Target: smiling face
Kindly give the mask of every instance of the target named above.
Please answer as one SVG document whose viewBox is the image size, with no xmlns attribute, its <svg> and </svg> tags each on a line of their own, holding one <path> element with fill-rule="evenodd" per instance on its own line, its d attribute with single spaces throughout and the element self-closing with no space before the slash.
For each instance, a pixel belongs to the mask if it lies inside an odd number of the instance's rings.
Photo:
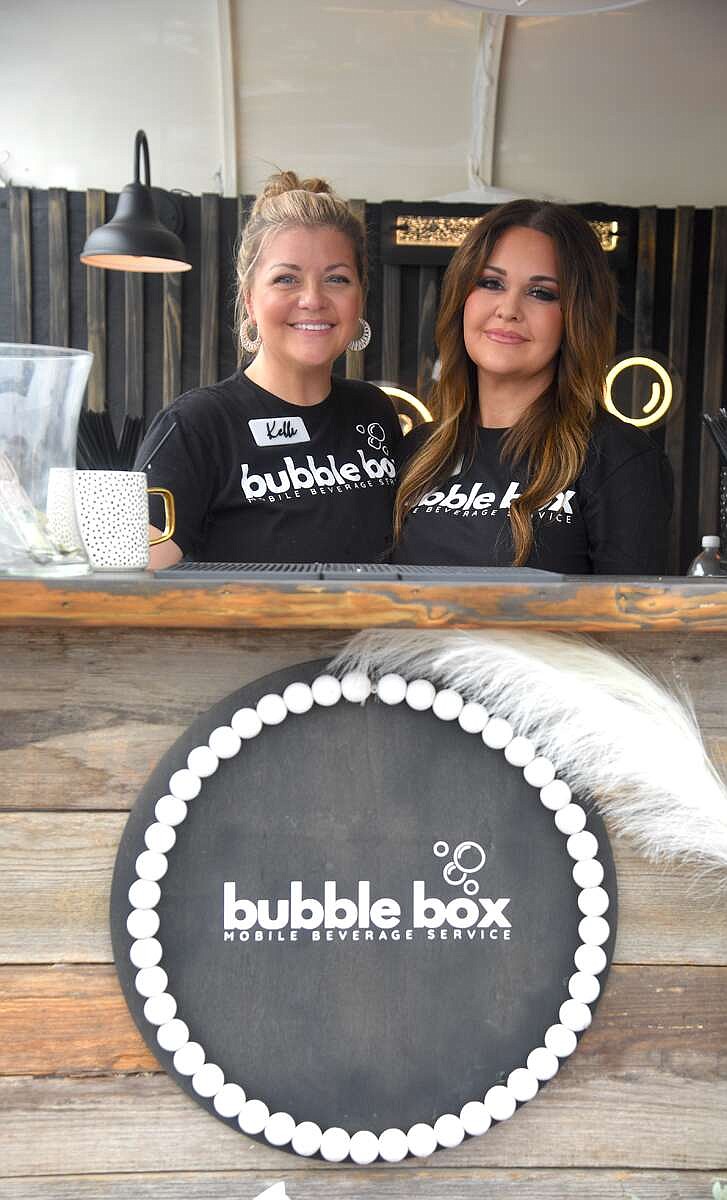
<svg viewBox="0 0 727 1200">
<path fill-rule="evenodd" d="M 553 378 L 564 327 L 560 302 L 559 273 L 554 241 L 547 234 L 525 227 L 515 226 L 506 230 L 499 239 L 473 290 L 466 299 L 463 312 L 463 329 L 466 352 L 477 367 L 480 386 L 488 380 L 519 380 L 543 391 Z"/>
<path fill-rule="evenodd" d="M 251 288 L 245 295 L 246 308 L 262 339 L 264 356 L 286 366 L 313 369 L 330 366 L 358 333 L 358 321 L 363 303 L 363 293 L 356 267 L 353 246 L 346 235 L 328 227 L 294 227 L 277 233 L 265 247 L 256 266 Z"/>
</svg>

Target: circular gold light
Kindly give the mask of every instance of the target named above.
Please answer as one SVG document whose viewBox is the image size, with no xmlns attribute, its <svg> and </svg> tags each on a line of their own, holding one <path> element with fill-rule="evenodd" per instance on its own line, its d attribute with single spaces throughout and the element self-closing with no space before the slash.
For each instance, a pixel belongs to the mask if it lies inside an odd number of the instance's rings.
<svg viewBox="0 0 727 1200">
<path fill-rule="evenodd" d="M 604 392 L 606 408 L 623 422 L 639 427 L 654 425 L 666 415 L 672 403 L 674 391 L 671 376 L 664 366 L 655 359 L 638 355 L 623 358 L 612 366 L 606 375 Z M 652 382 L 650 397 L 642 407 L 643 417 L 628 417 L 617 408 L 613 399 L 612 390 L 615 379 L 625 370 L 643 367 L 653 372 L 659 381 Z"/>
<path fill-rule="evenodd" d="M 382 383 L 376 385 L 391 398 L 409 404 L 421 417 L 425 423 L 433 422 L 433 418 L 429 410 L 423 402 L 411 393 L 397 386 Z M 406 413 L 398 413 L 404 434 L 408 433 L 413 426 L 414 422 Z"/>
</svg>

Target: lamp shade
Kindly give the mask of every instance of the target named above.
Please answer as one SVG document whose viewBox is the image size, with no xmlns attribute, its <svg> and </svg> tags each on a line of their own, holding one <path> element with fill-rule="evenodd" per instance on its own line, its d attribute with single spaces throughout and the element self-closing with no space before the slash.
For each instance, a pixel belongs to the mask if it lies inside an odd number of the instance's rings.
<svg viewBox="0 0 727 1200">
<path fill-rule="evenodd" d="M 179 237 L 161 223 L 150 184 L 148 145 L 144 131 L 138 131 L 135 143 L 135 181 L 122 189 L 114 215 L 110 221 L 94 230 L 87 239 L 80 257 L 86 265 L 115 270 L 159 273 L 191 270 L 183 244 Z M 147 183 L 140 183 L 139 161 L 140 150 L 144 155 Z"/>
</svg>

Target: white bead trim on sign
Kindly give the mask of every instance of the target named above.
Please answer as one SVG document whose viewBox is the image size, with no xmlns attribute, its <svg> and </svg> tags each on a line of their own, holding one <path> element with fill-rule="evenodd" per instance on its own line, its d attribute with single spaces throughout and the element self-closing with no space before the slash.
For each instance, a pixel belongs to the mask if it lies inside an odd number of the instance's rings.
<svg viewBox="0 0 727 1200">
<path fill-rule="evenodd" d="M 213 730 L 206 745 L 195 747 L 187 756 L 186 766 L 171 774 L 167 792 L 155 803 L 155 821 L 147 827 L 128 898 L 132 907 L 127 920 L 136 990 L 145 999 L 144 1017 L 156 1030 L 157 1045 L 171 1054 L 175 1071 L 191 1079 L 192 1089 L 222 1117 L 236 1121 L 243 1132 L 264 1137 L 274 1147 L 290 1146 L 300 1156 L 319 1155 L 334 1164 L 348 1158 L 362 1166 L 380 1159 L 393 1164 L 408 1156 L 427 1157 L 439 1147 L 456 1147 L 465 1137 L 482 1135 L 492 1123 L 506 1120 L 558 1072 L 560 1061 L 575 1051 L 578 1034 L 588 1027 L 607 959 L 602 947 L 610 935 L 610 925 L 603 915 L 610 906 L 595 836 L 585 828 L 586 812 L 571 801 L 570 787 L 556 776 L 555 766 L 538 752 L 530 739 L 517 736 L 510 723 L 448 688 L 439 690 L 430 681 L 387 674 L 374 683 L 362 672 L 349 672 L 340 681 L 329 675 L 287 685 L 282 694 L 263 694 L 255 708 L 241 708 L 231 715 L 229 724 Z M 418 1122 L 407 1131 L 391 1127 L 378 1134 L 366 1129 L 351 1134 L 336 1126 L 324 1130 L 309 1120 L 298 1121 L 286 1112 L 271 1112 L 263 1100 L 249 1097 L 238 1083 L 226 1080 L 222 1066 L 207 1061 L 204 1047 L 192 1039 L 189 1028 L 178 1012 L 165 969 L 156 908 L 162 896 L 162 881 L 181 826 L 207 778 L 265 728 L 280 725 L 289 714 L 303 715 L 315 706 L 328 708 L 343 699 L 363 705 L 372 694 L 389 707 L 405 702 L 415 711 L 431 711 L 443 722 L 457 721 L 464 732 L 480 737 L 486 747 L 503 751 L 507 760 L 539 794 L 541 804 L 553 813 L 555 827 L 564 836 L 578 893 L 580 943 L 574 955 L 575 970 L 568 982 L 568 991 L 552 1024 L 544 1031 L 543 1044 L 531 1050 L 524 1064 L 511 1071 L 505 1084 L 495 1084 L 480 1098 L 466 1102 L 459 1114 L 443 1113 L 430 1125 Z"/>
</svg>

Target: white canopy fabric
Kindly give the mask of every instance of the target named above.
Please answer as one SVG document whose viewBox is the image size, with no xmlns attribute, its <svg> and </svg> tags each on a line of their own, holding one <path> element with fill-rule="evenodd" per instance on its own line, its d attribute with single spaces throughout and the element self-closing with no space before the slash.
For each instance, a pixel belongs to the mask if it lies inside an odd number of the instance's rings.
<svg viewBox="0 0 727 1200">
<path fill-rule="evenodd" d="M 472 118 L 470 146 L 468 158 L 468 186 L 466 190 L 434 197 L 437 201 L 498 204 L 523 194 L 493 186 L 493 166 L 497 97 L 505 24 L 508 16 L 561 16 L 600 12 L 631 7 L 646 0 L 454 0 L 459 4 L 482 11 L 478 31 L 478 46 L 472 90 Z M 537 198 L 566 200 L 566 197 L 545 196 L 537 187 L 529 190 L 530 195 Z"/>
<path fill-rule="evenodd" d="M 646 0 L 455 0 L 455 2 L 492 13 L 514 16 L 568 16 L 622 9 L 644 2 Z"/>
</svg>

